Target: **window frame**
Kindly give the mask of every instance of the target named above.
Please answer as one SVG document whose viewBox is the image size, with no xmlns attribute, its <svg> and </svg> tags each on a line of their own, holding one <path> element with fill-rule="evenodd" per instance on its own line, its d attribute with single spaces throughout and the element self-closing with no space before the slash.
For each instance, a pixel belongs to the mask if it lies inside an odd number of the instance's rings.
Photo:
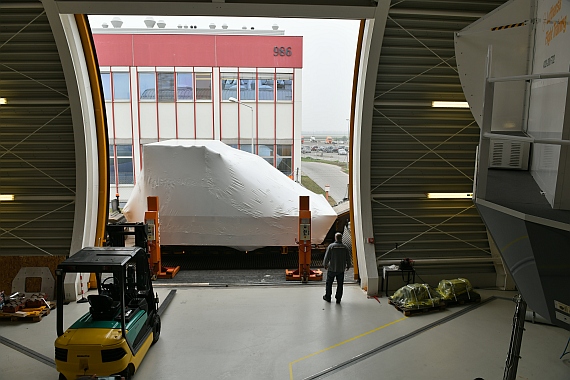
<svg viewBox="0 0 570 380">
<path fill-rule="evenodd" d="M 195 101 L 195 77 L 194 72 L 189 72 L 183 71 L 185 72 L 175 72 L 176 90 L 176 101 L 179 102 L 189 103 Z M 190 75 L 191 91 L 191 98 L 180 98 L 179 93 L 180 89 L 179 84 L 183 82 L 185 82 L 180 80 L 180 75 Z"/>
<path fill-rule="evenodd" d="M 213 78 L 212 72 L 194 72 L 195 75 L 194 80 L 194 96 L 195 102 L 212 102 L 213 100 L 213 89 L 212 76 Z M 207 81 L 205 79 L 201 79 L 198 77 L 206 77 L 204 76 L 209 75 L 209 98 L 199 98 L 198 95 L 199 90 L 198 83 Z"/>
<path fill-rule="evenodd" d="M 272 73 L 259 73 L 257 77 L 257 100 L 260 102 L 275 102 L 276 96 L 275 86 L 276 82 L 275 79 L 275 75 Z M 259 95 L 262 91 L 262 81 L 268 81 L 266 80 L 271 80 L 271 85 L 272 97 L 269 99 L 264 99 Z"/>
<path fill-rule="evenodd" d="M 117 186 L 125 185 L 129 186 L 134 184 L 135 181 L 133 148 L 132 144 L 109 144 L 109 159 L 110 163 L 109 167 L 109 171 L 112 175 L 110 179 L 110 185 L 119 185 Z M 130 163 L 130 168 L 129 172 L 126 177 L 130 182 L 127 179 L 126 183 L 122 178 L 125 178 L 125 174 L 121 175 L 121 166 L 127 162 L 119 162 L 119 160 L 123 161 L 128 159 Z M 130 156 L 124 152 L 120 151 L 125 147 L 129 147 Z"/>
<path fill-rule="evenodd" d="M 156 72 L 152 71 L 142 71 L 137 73 L 138 75 L 139 98 L 139 102 L 156 102 L 157 87 L 156 78 Z M 152 88 L 153 92 L 153 98 L 147 98 L 143 99 L 142 96 L 142 85 L 141 87 L 142 82 L 141 78 L 143 75 L 146 76 L 152 76 L 152 80 L 153 86 Z M 146 88 L 145 91 L 147 90 Z"/>
<path fill-rule="evenodd" d="M 174 72 L 166 71 L 163 72 L 159 70 L 156 74 L 156 79 L 157 97 L 157 102 L 162 103 L 172 103 L 176 101 L 176 77 Z M 160 93 L 164 91 L 171 92 L 172 96 L 163 97 Z M 161 85 L 166 83 L 167 85 L 161 89 Z M 167 76 L 171 76 L 171 78 L 166 78 Z"/>
<path fill-rule="evenodd" d="M 279 171 L 288 176 L 291 176 L 293 173 L 293 144 L 276 144 L 275 149 L 275 166 Z M 284 160 L 289 161 L 289 166 L 290 172 L 286 173 L 279 168 L 279 167 Z M 283 155 L 283 149 L 288 149 L 290 154 L 290 155 Z M 281 160 L 278 162 L 277 157 Z"/>
<path fill-rule="evenodd" d="M 113 94 L 111 84 L 111 72 L 102 72 L 100 73 L 101 77 L 101 82 L 103 93 L 103 97 L 105 102 L 112 102 L 113 100 Z M 107 78 L 105 81 L 105 77 Z"/>
<path fill-rule="evenodd" d="M 242 72 L 244 73 L 239 73 L 239 100 L 246 102 L 255 102 L 257 99 L 257 77 L 256 73 L 246 72 Z M 246 90 L 248 95 L 252 93 L 254 98 L 244 97 Z M 251 89 L 251 84 L 252 82 L 255 88 Z M 249 88 L 241 88 L 247 85 Z"/>
<path fill-rule="evenodd" d="M 231 101 L 228 99 L 232 97 L 238 99 L 238 97 L 239 91 L 238 93 L 239 82 L 238 73 L 236 72 L 224 72 L 220 73 L 220 97 L 221 101 L 227 102 Z M 224 96 L 224 91 L 233 91 L 222 88 L 224 87 L 224 80 L 231 80 L 235 81 L 235 90 L 234 88 L 235 94 L 232 95 L 234 96 L 228 96 L 226 99 Z"/>
<path fill-rule="evenodd" d="M 112 96 L 114 102 L 130 102 L 132 97 L 131 90 L 131 83 L 130 72 L 118 71 L 114 71 L 116 72 L 112 72 Z M 117 79 L 124 76 L 127 82 L 125 87 L 127 91 L 127 98 L 118 98 L 117 93 L 118 85 L 123 82 Z M 118 89 L 123 90 L 123 87 Z"/>
<path fill-rule="evenodd" d="M 293 101 L 294 85 L 294 78 L 293 74 L 283 73 L 278 73 L 277 72 L 275 81 L 276 83 L 275 100 L 276 102 L 287 103 L 292 103 Z M 279 99 L 279 94 L 280 92 L 278 87 L 278 83 L 280 80 L 287 81 L 291 80 L 291 90 L 290 88 L 291 99 Z M 282 79 L 286 77 L 289 79 Z"/>
</svg>

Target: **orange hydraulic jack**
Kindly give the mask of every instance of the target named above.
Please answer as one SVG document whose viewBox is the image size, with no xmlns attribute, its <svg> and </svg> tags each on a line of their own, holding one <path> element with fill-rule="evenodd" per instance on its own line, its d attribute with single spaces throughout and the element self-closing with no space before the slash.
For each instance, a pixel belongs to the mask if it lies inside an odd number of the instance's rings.
<svg viewBox="0 0 570 380">
<path fill-rule="evenodd" d="M 286 270 L 286 281 L 300 281 L 304 282 L 313 281 L 322 281 L 322 270 L 310 270 L 311 260 L 311 212 L 309 206 L 309 196 L 300 196 L 299 217 L 299 239 L 298 243 L 299 259 L 299 268 L 295 270 Z"/>
<path fill-rule="evenodd" d="M 163 267 L 161 263 L 160 238 L 159 233 L 159 217 L 158 219 L 159 202 L 157 196 L 149 196 L 147 199 L 147 208 L 149 210 L 145 212 L 144 221 L 147 226 L 147 234 L 149 258 L 152 272 L 156 278 L 167 278 L 165 279 L 173 278 L 181 268 L 179 266 L 171 268 L 172 267 Z"/>
</svg>

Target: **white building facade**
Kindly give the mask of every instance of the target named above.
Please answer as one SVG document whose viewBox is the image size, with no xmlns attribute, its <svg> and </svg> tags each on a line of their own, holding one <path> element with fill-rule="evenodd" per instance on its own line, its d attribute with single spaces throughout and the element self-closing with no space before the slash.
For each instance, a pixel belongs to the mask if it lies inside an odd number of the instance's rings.
<svg viewBox="0 0 570 380">
<path fill-rule="evenodd" d="M 144 144 L 172 139 L 196 139 L 219 140 L 235 148 L 258 154 L 286 175 L 300 182 L 302 49 L 302 37 L 290 37 L 276 31 L 268 31 L 266 35 L 257 31 L 244 31 L 181 29 L 132 30 L 128 29 L 93 29 L 93 35 L 103 84 L 109 140 L 111 194 L 117 194 L 121 203 L 128 201 L 141 167 Z"/>
</svg>

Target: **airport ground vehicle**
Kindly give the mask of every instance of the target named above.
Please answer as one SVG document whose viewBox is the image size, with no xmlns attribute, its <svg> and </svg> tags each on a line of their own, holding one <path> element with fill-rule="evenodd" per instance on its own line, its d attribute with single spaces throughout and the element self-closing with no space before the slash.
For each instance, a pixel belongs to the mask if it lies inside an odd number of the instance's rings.
<svg viewBox="0 0 570 380">
<path fill-rule="evenodd" d="M 161 322 L 158 312 L 158 300 L 153 291 L 150 269 L 146 251 L 139 247 L 92 247 L 84 248 L 57 266 L 56 272 L 57 278 L 57 338 L 55 342 L 55 360 L 60 380 L 75 379 L 80 376 L 106 376 L 119 375 L 129 380 L 143 360 L 151 345 L 157 342 L 160 336 Z M 63 284 L 66 273 L 94 273 L 97 281 L 98 294 L 88 295 L 89 311 L 76 321 L 64 332 L 63 296 L 64 292 Z"/>
</svg>

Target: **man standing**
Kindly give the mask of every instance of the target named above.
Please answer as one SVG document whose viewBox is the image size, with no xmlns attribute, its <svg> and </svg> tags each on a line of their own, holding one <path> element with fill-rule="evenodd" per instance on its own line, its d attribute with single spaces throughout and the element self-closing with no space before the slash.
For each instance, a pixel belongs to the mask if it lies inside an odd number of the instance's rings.
<svg viewBox="0 0 570 380">
<path fill-rule="evenodd" d="M 351 265 L 351 259 L 349 250 L 342 242 L 342 234 L 338 232 L 335 235 L 335 242 L 329 245 L 326 250 L 323 263 L 324 263 L 324 267 L 327 271 L 326 286 L 326 292 L 323 298 L 326 302 L 331 302 L 332 290 L 332 285 L 336 277 L 337 285 L 335 297 L 337 304 L 340 304 L 343 293 L 344 271 L 350 269 Z"/>
</svg>

